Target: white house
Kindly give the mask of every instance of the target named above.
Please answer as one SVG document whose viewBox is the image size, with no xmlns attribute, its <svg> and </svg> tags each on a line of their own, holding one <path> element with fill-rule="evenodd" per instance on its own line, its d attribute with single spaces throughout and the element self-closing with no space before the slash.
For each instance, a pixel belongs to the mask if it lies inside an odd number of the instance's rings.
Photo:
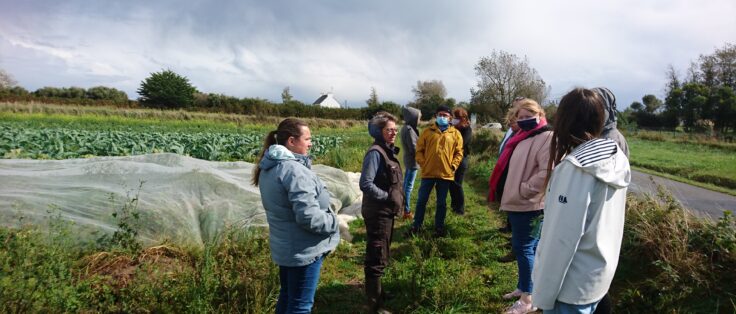
<svg viewBox="0 0 736 314">
<path fill-rule="evenodd" d="M 341 106 L 339 102 L 335 99 L 332 93 L 328 93 L 326 94 L 322 94 L 318 99 L 314 101 L 313 105 L 318 105 L 323 107 L 332 108 L 341 108 Z"/>
</svg>

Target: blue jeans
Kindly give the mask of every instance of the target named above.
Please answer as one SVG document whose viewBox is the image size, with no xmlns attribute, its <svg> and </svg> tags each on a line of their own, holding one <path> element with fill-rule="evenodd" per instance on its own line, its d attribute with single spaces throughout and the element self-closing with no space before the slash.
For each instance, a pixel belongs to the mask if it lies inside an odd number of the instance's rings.
<svg viewBox="0 0 736 314">
<path fill-rule="evenodd" d="M 435 229 L 444 229 L 445 225 L 446 209 L 447 209 L 446 200 L 450 184 L 454 181 L 449 180 L 435 179 L 421 179 L 414 219 L 413 227 L 417 229 L 421 228 L 423 222 L 428 200 L 433 187 L 436 187 L 436 198 Z"/>
<path fill-rule="evenodd" d="M 275 314 L 298 313 L 311 313 L 312 306 L 314 302 L 314 297 L 320 275 L 321 266 L 325 256 L 323 255 L 311 264 L 298 267 L 292 267 L 280 266 L 280 283 L 281 285 L 279 297 L 276 306 Z"/>
<path fill-rule="evenodd" d="M 403 183 L 403 187 L 405 192 L 405 202 L 404 213 L 411 213 L 410 205 L 411 193 L 413 189 L 414 183 L 418 169 L 406 169 Z"/>
<path fill-rule="evenodd" d="M 543 314 L 589 314 L 594 313 L 599 301 L 588 304 L 581 305 L 569 304 L 558 301 L 556 301 L 553 310 L 543 310 Z"/>
<path fill-rule="evenodd" d="M 509 211 L 508 216 L 511 224 L 512 234 L 512 248 L 517 260 L 517 264 L 519 276 L 517 283 L 517 288 L 523 292 L 529 293 L 533 293 L 533 285 L 531 277 L 538 240 L 531 235 L 532 230 L 531 223 L 533 219 L 541 214 L 541 211 L 521 212 L 515 212 Z"/>
</svg>

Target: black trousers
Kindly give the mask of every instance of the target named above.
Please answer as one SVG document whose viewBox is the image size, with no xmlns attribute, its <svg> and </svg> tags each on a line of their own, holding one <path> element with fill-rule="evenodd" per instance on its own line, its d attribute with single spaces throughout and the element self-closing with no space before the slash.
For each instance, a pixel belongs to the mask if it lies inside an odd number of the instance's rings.
<svg viewBox="0 0 736 314">
<path fill-rule="evenodd" d="M 468 163 L 467 158 L 464 157 L 461 163 L 456 171 L 455 170 L 454 181 L 449 185 L 449 190 L 451 201 L 451 208 L 456 211 L 464 211 L 465 201 L 464 197 L 464 193 L 462 185 L 464 179 L 465 173 L 468 167 Z"/>
<path fill-rule="evenodd" d="M 364 264 L 364 270 L 366 278 L 371 277 L 382 277 L 389 260 L 389 253 L 392 237 L 394 222 L 394 216 L 380 215 L 379 216 L 371 217 L 365 219 L 367 237 L 365 263 Z"/>
</svg>

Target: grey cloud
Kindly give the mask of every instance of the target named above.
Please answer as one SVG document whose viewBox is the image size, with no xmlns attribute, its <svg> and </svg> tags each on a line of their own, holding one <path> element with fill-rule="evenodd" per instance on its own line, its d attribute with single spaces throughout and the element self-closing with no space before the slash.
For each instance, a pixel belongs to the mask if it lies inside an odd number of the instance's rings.
<svg viewBox="0 0 736 314">
<path fill-rule="evenodd" d="M 132 98 L 139 82 L 152 72 L 168 68 L 187 76 L 200 90 L 237 96 L 260 97 L 278 101 L 283 87 L 288 85 L 297 99 L 310 103 L 320 93 L 333 88 L 338 98 L 362 106 L 372 87 L 376 87 L 380 98 L 404 103 L 412 98 L 411 88 L 417 80 L 439 79 L 445 83 L 450 96 L 462 101 L 469 98 L 469 89 L 475 85 L 474 65 L 480 57 L 498 49 L 529 57 L 530 63 L 553 88 L 552 95 L 560 95 L 575 86 L 608 86 L 617 93 L 622 107 L 648 93 L 661 93 L 667 63 L 684 69 L 688 62 L 736 37 L 736 4 L 727 0 L 710 2 L 694 7 L 687 1 L 641 3 L 637 1 L 595 2 L 576 0 L 559 2 L 397 1 L 306 1 L 172 1 L 25 1 L 11 4 L 9 0 L 0 0 L 0 66 L 13 73 L 20 82 L 32 89 L 40 84 L 60 86 L 105 84 L 125 89 Z M 61 58 L 43 47 L 64 50 L 73 58 Z M 24 41 L 40 47 L 13 45 L 11 41 Z"/>
</svg>

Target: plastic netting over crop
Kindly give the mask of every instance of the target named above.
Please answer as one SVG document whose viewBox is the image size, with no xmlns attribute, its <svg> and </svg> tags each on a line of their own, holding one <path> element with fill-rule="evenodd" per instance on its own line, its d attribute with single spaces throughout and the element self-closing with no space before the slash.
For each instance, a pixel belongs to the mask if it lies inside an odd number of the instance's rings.
<svg viewBox="0 0 736 314">
<path fill-rule="evenodd" d="M 150 154 L 127 157 L 106 157 L 64 160 L 26 160 L 12 159 L 0 160 L 0 220 L 4 226 L 17 226 L 21 224 L 43 224 L 52 216 L 71 221 L 73 228 L 78 231 L 81 239 L 95 231 L 114 232 L 119 224 L 113 213 L 134 203 L 141 240 L 148 242 L 168 240 L 178 243 L 200 245 L 205 241 L 212 239 L 227 226 L 238 227 L 265 225 L 265 217 L 258 189 L 250 184 L 253 164 L 244 162 L 213 162 L 172 154 Z M 312 168 L 323 180 L 332 194 L 332 205 L 344 221 L 359 212 L 361 193 L 357 185 L 358 175 L 327 166 L 316 165 Z"/>
</svg>

